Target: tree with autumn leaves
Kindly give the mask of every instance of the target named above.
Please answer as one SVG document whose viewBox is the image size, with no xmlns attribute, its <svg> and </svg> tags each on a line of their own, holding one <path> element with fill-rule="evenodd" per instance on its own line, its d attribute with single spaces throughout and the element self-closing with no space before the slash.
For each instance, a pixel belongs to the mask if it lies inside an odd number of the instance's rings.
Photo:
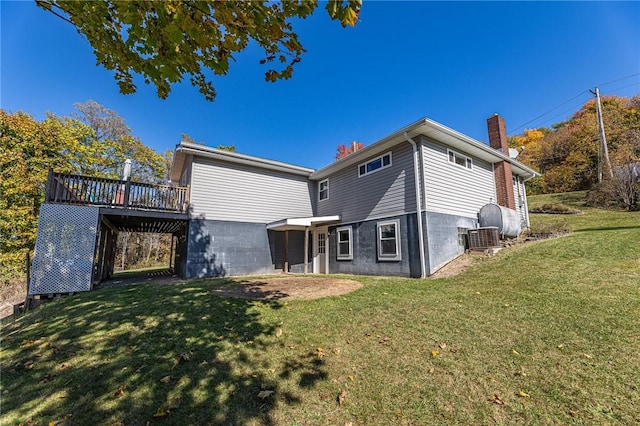
<svg viewBox="0 0 640 426">
<path fill-rule="evenodd" d="M 510 146 L 520 151 L 518 160 L 540 171 L 542 176 L 528 182 L 530 193 L 551 193 L 584 190 L 591 190 L 593 199 L 601 199 L 595 204 L 618 204 L 627 209 L 637 209 L 640 201 L 640 181 L 634 171 L 637 164 L 640 164 L 640 96 L 636 95 L 630 98 L 614 96 L 602 97 L 602 107 L 604 124 L 613 171 L 614 179 L 610 178 L 601 154 L 601 144 L 598 132 L 595 100 L 587 101 L 568 121 L 555 124 L 551 128 L 529 129 L 518 135 L 510 138 Z"/>
<path fill-rule="evenodd" d="M 25 254 L 34 249 L 40 205 L 44 200 L 48 170 L 53 169 L 58 172 L 81 174 L 113 178 L 121 177 L 123 164 L 126 158 L 132 159 L 132 175 L 139 181 L 154 183 L 162 182 L 165 178 L 166 160 L 132 134 L 131 130 L 117 113 L 92 101 L 76 104 L 78 112 L 71 117 L 64 117 L 48 114 L 44 120 L 38 121 L 25 112 L 10 113 L 0 109 L 0 263 L 2 267 L 0 279 L 2 283 L 19 274 L 24 267 Z"/>
</svg>

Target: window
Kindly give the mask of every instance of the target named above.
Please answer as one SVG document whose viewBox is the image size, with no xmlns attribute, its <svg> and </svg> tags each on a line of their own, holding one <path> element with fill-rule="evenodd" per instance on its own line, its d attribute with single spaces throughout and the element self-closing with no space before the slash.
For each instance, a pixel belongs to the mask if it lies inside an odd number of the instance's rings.
<svg viewBox="0 0 640 426">
<path fill-rule="evenodd" d="M 319 189 L 318 188 L 319 194 L 319 200 L 323 200 L 328 199 L 329 195 L 329 186 L 328 179 L 322 181 L 320 181 L 318 185 Z"/>
<path fill-rule="evenodd" d="M 343 227 L 337 229 L 337 260 L 353 260 L 352 245 L 352 240 L 351 236 L 352 232 L 352 227 Z"/>
<path fill-rule="evenodd" d="M 458 234 L 458 240 L 459 246 L 465 249 L 469 248 L 468 247 L 468 229 L 459 227 L 457 228 Z"/>
<path fill-rule="evenodd" d="M 390 261 L 401 260 L 399 226 L 399 220 L 380 222 L 377 224 L 378 238 L 378 260 L 385 261 Z"/>
<path fill-rule="evenodd" d="M 448 150 L 448 156 L 449 162 L 466 168 L 471 170 L 472 168 L 472 159 L 456 152 L 451 150 Z"/>
<path fill-rule="evenodd" d="M 318 233 L 317 236 L 317 250 L 318 254 L 325 254 L 326 250 L 326 234 L 324 233 Z"/>
<path fill-rule="evenodd" d="M 359 177 L 363 176 L 376 171 L 391 166 L 391 152 L 390 152 L 367 162 L 359 165 L 358 172 Z"/>
</svg>

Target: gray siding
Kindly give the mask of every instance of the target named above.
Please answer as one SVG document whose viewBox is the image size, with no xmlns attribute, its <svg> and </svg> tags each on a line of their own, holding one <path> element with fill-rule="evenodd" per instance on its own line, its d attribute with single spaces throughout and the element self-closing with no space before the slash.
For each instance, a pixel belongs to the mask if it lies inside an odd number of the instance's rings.
<svg viewBox="0 0 640 426">
<path fill-rule="evenodd" d="M 434 273 L 439 269 L 462 254 L 465 248 L 459 244 L 458 235 L 458 228 L 464 228 L 471 229 L 477 227 L 477 220 L 466 217 L 440 213 L 426 212 L 426 228 L 427 240 L 425 249 L 428 253 L 427 273 L 430 275 Z"/>
<path fill-rule="evenodd" d="M 377 223 L 383 220 L 375 220 L 359 222 L 348 225 L 352 229 L 353 247 L 353 260 L 337 260 L 337 254 L 336 227 L 329 227 L 329 273 L 361 274 L 369 275 L 420 277 L 420 260 L 416 214 L 410 214 L 382 219 L 387 220 L 399 219 L 400 245 L 401 260 L 395 261 L 379 261 L 377 253 L 378 242 L 377 229 Z"/>
<path fill-rule="evenodd" d="M 317 201 L 317 216 L 334 215 L 341 215 L 342 222 L 354 222 L 397 215 L 416 211 L 412 147 L 408 142 L 396 146 L 392 150 L 392 162 L 391 166 L 358 178 L 358 164 L 343 169 L 329 176 L 329 198 L 321 201 Z M 370 157 L 362 162 L 370 161 Z"/>
<path fill-rule="evenodd" d="M 268 170 L 225 162 L 198 158 L 194 158 L 192 166 L 192 174 L 191 197 L 192 217 L 203 219 L 261 223 L 267 223 L 289 217 L 308 217 L 313 215 L 310 194 L 310 182 L 303 176 Z"/>
<path fill-rule="evenodd" d="M 434 212 L 457 215 L 472 218 L 476 218 L 481 207 L 491 201 L 496 199 L 494 174 L 492 164 L 469 155 L 463 151 L 453 150 L 473 159 L 473 169 L 471 170 L 448 161 L 447 146 L 422 137 L 422 154 L 425 184 L 426 204 L 425 209 L 430 212 Z"/>
</svg>

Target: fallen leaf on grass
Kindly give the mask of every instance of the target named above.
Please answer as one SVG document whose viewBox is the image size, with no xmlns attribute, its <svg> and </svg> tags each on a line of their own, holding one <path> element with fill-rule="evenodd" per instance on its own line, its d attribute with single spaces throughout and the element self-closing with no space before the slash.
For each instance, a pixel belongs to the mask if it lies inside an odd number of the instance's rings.
<svg viewBox="0 0 640 426">
<path fill-rule="evenodd" d="M 162 417 L 166 416 L 171 412 L 164 407 L 165 406 L 160 406 L 157 410 L 153 417 Z"/>
<path fill-rule="evenodd" d="M 343 404 L 345 399 L 347 395 L 347 391 L 346 390 L 342 390 L 340 394 L 338 395 L 337 400 L 340 406 L 341 405 Z"/>
<path fill-rule="evenodd" d="M 512 353 L 516 355 L 520 355 L 520 353 L 514 349 L 512 349 Z"/>
<path fill-rule="evenodd" d="M 124 386 L 120 386 L 114 394 L 115 397 L 121 397 L 125 395 L 124 388 Z"/>
<path fill-rule="evenodd" d="M 52 380 L 57 376 L 50 373 L 48 373 L 38 382 L 41 383 L 46 383 Z"/>
<path fill-rule="evenodd" d="M 177 365 L 181 363 L 181 362 L 185 362 L 190 360 L 192 353 L 190 352 L 183 352 L 175 357 L 175 365 Z"/>
<path fill-rule="evenodd" d="M 262 399 L 265 399 L 273 395 L 275 392 L 271 390 L 263 390 L 259 392 L 257 396 Z"/>
<path fill-rule="evenodd" d="M 439 349 L 445 349 L 447 346 L 447 344 L 443 342 L 444 343 L 440 343 L 438 346 L 441 348 Z"/>
<path fill-rule="evenodd" d="M 281 328 L 278 328 L 276 331 L 275 336 L 278 338 L 282 336 L 283 332 Z"/>
<path fill-rule="evenodd" d="M 526 398 L 524 397 L 530 397 L 530 394 L 527 393 L 521 390 L 519 391 L 518 391 L 516 395 L 520 397 Z"/>
<path fill-rule="evenodd" d="M 353 375 L 349 375 L 348 378 L 350 381 L 354 381 L 354 377 Z"/>
<path fill-rule="evenodd" d="M 557 345 L 558 350 L 559 349 L 562 349 L 564 345 L 562 344 L 561 344 Z"/>
<path fill-rule="evenodd" d="M 159 382 L 165 383 L 169 383 L 171 379 L 171 376 L 165 376 L 159 380 L 161 381 Z"/>
<path fill-rule="evenodd" d="M 504 405 L 504 403 L 501 399 L 497 394 L 495 394 L 490 398 L 488 398 L 488 402 L 489 401 L 496 404 L 500 405 Z"/>
</svg>

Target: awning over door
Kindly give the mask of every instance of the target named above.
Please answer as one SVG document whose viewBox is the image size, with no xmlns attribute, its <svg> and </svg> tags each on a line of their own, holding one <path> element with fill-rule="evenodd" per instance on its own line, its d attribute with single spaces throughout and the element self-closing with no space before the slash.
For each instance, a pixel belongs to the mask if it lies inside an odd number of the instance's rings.
<svg viewBox="0 0 640 426">
<path fill-rule="evenodd" d="M 326 225 L 340 221 L 340 215 L 334 215 L 332 216 L 309 217 L 299 218 L 288 218 L 267 224 L 267 229 L 276 231 L 299 230 L 303 231 L 313 226 L 322 225 Z"/>
</svg>

